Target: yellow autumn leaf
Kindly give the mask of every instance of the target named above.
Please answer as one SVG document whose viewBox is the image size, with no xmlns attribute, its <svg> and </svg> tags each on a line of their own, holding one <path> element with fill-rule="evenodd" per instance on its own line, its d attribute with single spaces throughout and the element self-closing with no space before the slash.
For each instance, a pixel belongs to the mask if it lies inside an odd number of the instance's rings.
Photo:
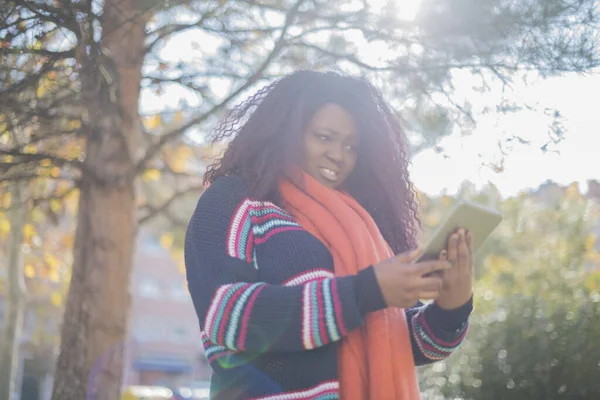
<svg viewBox="0 0 600 400">
<path fill-rule="evenodd" d="M 40 166 L 45 167 L 50 167 L 52 165 L 52 161 L 48 159 L 45 159 L 40 161 Z"/>
<path fill-rule="evenodd" d="M 68 128 L 68 129 L 73 130 L 81 128 L 81 121 L 79 120 L 72 120 L 67 124 Z"/>
<path fill-rule="evenodd" d="M 49 270 L 57 270 L 59 266 L 59 262 L 58 261 L 52 254 L 46 253 L 44 256 L 44 260 Z"/>
<path fill-rule="evenodd" d="M 62 304 L 63 298 L 62 294 L 58 292 L 54 292 L 51 296 L 51 302 L 54 306 L 58 307 Z"/>
<path fill-rule="evenodd" d="M 181 274 L 185 275 L 186 271 L 185 261 L 181 261 L 177 263 L 178 269 Z"/>
<path fill-rule="evenodd" d="M 55 199 L 51 199 L 49 203 L 51 211 L 58 212 L 61 210 L 61 203 L 59 200 Z"/>
<path fill-rule="evenodd" d="M 24 269 L 24 273 L 27 278 L 31 278 L 35 277 L 35 269 L 32 264 L 27 264 Z"/>
<path fill-rule="evenodd" d="M 61 171 L 59 167 L 53 167 L 50 171 L 50 176 L 52 176 L 53 178 L 57 178 L 61 175 L 60 174 Z"/>
<path fill-rule="evenodd" d="M 597 239 L 596 235 L 592 233 L 593 234 L 588 235 L 586 239 L 584 247 L 586 251 L 589 251 L 593 249 Z"/>
<path fill-rule="evenodd" d="M 3 236 L 8 234 L 10 231 L 11 226 L 9 221 L 4 219 L 1 219 L 0 222 L 0 232 Z"/>
<path fill-rule="evenodd" d="M 23 148 L 23 152 L 29 154 L 35 154 L 37 153 L 37 149 L 35 145 L 31 144 L 28 144 Z"/>
<path fill-rule="evenodd" d="M 64 246 L 70 249 L 71 248 L 73 247 L 74 241 L 73 235 L 69 234 L 63 237 L 61 241 L 63 246 Z"/>
<path fill-rule="evenodd" d="M 161 175 L 159 170 L 157 169 L 147 169 L 142 176 L 142 179 L 147 182 L 155 181 L 159 180 Z"/>
<path fill-rule="evenodd" d="M 166 249 L 170 249 L 172 247 L 174 239 L 172 234 L 168 233 L 162 234 L 159 240 L 161 246 Z"/>
<path fill-rule="evenodd" d="M 156 115 L 149 117 L 145 118 L 144 121 L 144 126 L 148 129 L 154 129 L 162 125 L 162 119 L 160 115 L 156 113 Z"/>
<path fill-rule="evenodd" d="M 173 118 L 174 121 L 179 123 L 179 122 L 183 121 L 183 112 L 181 111 L 176 111 Z"/>
<path fill-rule="evenodd" d="M 6 192 L 3 197 L 2 202 L 2 206 L 4 209 L 8 209 L 10 207 L 11 203 L 11 194 L 10 192 Z"/>
<path fill-rule="evenodd" d="M 44 215 L 43 211 L 39 208 L 34 208 L 31 212 L 31 220 L 34 222 L 39 223 L 44 221 Z"/>
<path fill-rule="evenodd" d="M 41 84 L 40 84 L 37 89 L 36 94 L 37 97 L 43 97 L 46 91 L 45 85 Z"/>
<path fill-rule="evenodd" d="M 28 240 L 32 238 L 36 233 L 35 227 L 33 225 L 29 224 L 25 224 L 23 227 L 23 234 L 26 240 Z"/>
<path fill-rule="evenodd" d="M 56 282 L 55 283 L 60 281 L 60 277 L 59 273 L 57 269 L 54 269 L 49 271 L 49 278 L 52 282 Z"/>
</svg>

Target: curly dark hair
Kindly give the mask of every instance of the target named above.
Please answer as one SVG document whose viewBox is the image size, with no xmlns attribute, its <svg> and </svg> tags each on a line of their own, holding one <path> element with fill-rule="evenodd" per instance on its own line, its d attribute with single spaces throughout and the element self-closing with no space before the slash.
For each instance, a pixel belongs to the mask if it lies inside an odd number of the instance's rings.
<svg viewBox="0 0 600 400">
<path fill-rule="evenodd" d="M 327 103 L 336 103 L 354 116 L 361 139 L 358 151 L 358 162 L 343 188 L 358 201 L 373 217 L 384 237 L 396 253 L 415 247 L 417 230 L 420 224 L 416 195 L 408 173 L 409 160 L 407 139 L 398 121 L 377 89 L 367 81 L 331 72 L 299 71 L 280 79 L 261 90 L 233 109 L 217 127 L 213 135 L 213 143 L 231 140 L 222 156 L 209 166 L 204 176 L 204 184 L 209 185 L 219 177 L 229 175 L 241 175 L 249 184 L 251 196 L 258 200 L 270 201 L 284 207 L 279 191 L 279 180 L 283 177 L 291 177 L 290 167 L 300 163 L 304 131 L 315 112 Z"/>
</svg>

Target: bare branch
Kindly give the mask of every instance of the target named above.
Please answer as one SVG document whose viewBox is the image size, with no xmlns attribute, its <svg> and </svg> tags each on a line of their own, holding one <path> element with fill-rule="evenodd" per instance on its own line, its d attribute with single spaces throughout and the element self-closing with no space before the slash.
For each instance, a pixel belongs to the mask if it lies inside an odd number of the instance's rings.
<svg viewBox="0 0 600 400">
<path fill-rule="evenodd" d="M 275 58 L 276 58 L 287 43 L 286 38 L 287 30 L 291 25 L 298 9 L 305 0 L 298 0 L 293 9 L 289 11 L 286 18 L 285 27 L 280 34 L 273 48 L 270 53 L 259 67 L 254 73 L 245 83 L 218 104 L 214 106 L 207 112 L 189 121 L 180 127 L 172 131 L 161 136 L 159 140 L 148 148 L 145 154 L 136 166 L 136 173 L 143 171 L 147 162 L 153 158 L 166 143 L 178 137 L 191 127 L 204 121 L 212 115 L 224 107 L 241 93 L 250 87 L 259 80 L 261 76 Z"/>
<path fill-rule="evenodd" d="M 146 46 L 145 53 L 150 52 L 158 43 L 166 38 L 171 35 L 202 26 L 206 20 L 213 16 L 216 8 L 209 11 L 202 15 L 202 17 L 197 21 L 193 23 L 189 24 L 173 24 L 165 26 L 154 31 L 149 33 L 148 36 L 157 35 L 155 39 Z"/>
<path fill-rule="evenodd" d="M 2 50 L 2 53 L 18 55 L 21 54 L 29 54 L 39 56 L 47 57 L 52 59 L 56 61 L 68 58 L 72 58 L 75 57 L 75 48 L 66 51 L 58 52 L 48 50 L 44 49 L 22 48 L 16 47 L 10 47 Z"/>
<path fill-rule="evenodd" d="M 39 71 L 28 76 L 20 81 L 9 87 L 0 92 L 0 98 L 4 100 L 4 97 L 22 90 L 28 86 L 32 86 L 36 85 L 43 76 L 47 73 L 51 71 L 56 61 L 57 60 L 49 59 L 40 69 Z"/>
<path fill-rule="evenodd" d="M 197 192 L 200 192 L 204 190 L 204 185 L 195 185 L 187 188 L 183 190 L 177 191 L 168 199 L 159 206 L 154 206 L 150 204 L 146 204 L 140 207 L 143 210 L 148 210 L 148 213 L 138 220 L 138 222 L 140 225 L 147 222 L 152 219 L 161 214 L 168 214 L 168 209 L 176 200 L 185 195 Z M 169 219 L 175 219 L 171 214 Z"/>
<path fill-rule="evenodd" d="M 77 34 L 78 29 L 74 14 L 67 12 L 73 10 L 68 7 L 62 7 L 60 8 L 52 6 L 48 4 L 37 2 L 33 3 L 32 1 L 24 0 L 14 0 L 15 4 L 26 8 L 33 13 L 41 20 L 54 23 L 55 24 L 66 28 Z M 74 4 L 70 5 L 74 7 Z"/>
<path fill-rule="evenodd" d="M 25 159 L 21 162 L 15 162 L 12 164 L 26 163 L 36 161 L 48 160 L 52 161 L 55 165 L 60 166 L 70 165 L 79 168 L 83 168 L 83 164 L 81 161 L 68 159 L 49 154 L 41 153 L 29 154 L 31 153 L 24 153 L 18 150 L 4 150 L 0 149 L 0 154 L 8 155 Z"/>
</svg>

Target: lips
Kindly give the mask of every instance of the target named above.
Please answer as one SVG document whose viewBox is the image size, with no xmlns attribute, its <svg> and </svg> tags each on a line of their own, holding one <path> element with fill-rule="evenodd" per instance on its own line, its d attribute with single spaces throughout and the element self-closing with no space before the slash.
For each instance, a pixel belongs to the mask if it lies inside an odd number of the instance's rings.
<svg viewBox="0 0 600 400">
<path fill-rule="evenodd" d="M 327 180 L 333 182 L 337 181 L 339 175 L 338 172 L 327 168 L 319 168 L 321 175 Z"/>
</svg>

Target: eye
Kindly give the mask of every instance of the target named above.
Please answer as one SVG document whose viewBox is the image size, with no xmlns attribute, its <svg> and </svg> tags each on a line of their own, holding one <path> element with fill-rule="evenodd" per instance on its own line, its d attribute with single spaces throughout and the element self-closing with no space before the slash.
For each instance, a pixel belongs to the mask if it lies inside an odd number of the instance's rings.
<svg viewBox="0 0 600 400">
<path fill-rule="evenodd" d="M 318 133 L 316 135 L 318 139 L 325 142 L 329 142 L 331 139 L 330 137 L 324 134 Z"/>
<path fill-rule="evenodd" d="M 357 145 L 353 144 L 352 145 L 348 145 L 347 144 L 346 149 L 350 151 L 355 152 L 357 151 Z"/>
</svg>

